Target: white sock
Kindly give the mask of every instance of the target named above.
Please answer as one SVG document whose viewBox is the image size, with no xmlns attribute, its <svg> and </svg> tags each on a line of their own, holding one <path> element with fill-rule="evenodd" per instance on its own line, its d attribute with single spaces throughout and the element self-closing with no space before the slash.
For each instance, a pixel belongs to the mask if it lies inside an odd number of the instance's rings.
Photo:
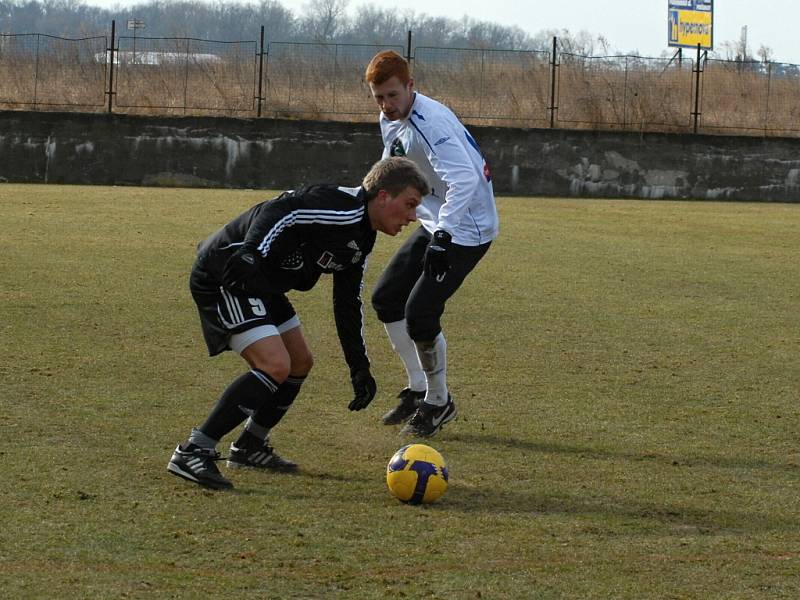
<svg viewBox="0 0 800 600">
<path fill-rule="evenodd" d="M 448 402 L 448 392 L 446 380 L 446 341 L 442 332 L 431 342 L 418 342 L 416 346 L 420 362 L 426 376 L 427 384 L 427 391 L 423 402 L 442 407 Z"/>
<path fill-rule="evenodd" d="M 197 428 L 192 428 L 188 441 L 188 442 L 196 445 L 202 448 L 215 448 L 219 441 L 208 436 Z"/>
<path fill-rule="evenodd" d="M 414 391 L 424 391 L 426 388 L 426 377 L 419 361 L 416 346 L 409 336 L 407 330 L 405 318 L 404 320 L 384 324 L 387 333 L 393 348 L 400 357 L 405 367 L 408 378 L 408 387 Z"/>
</svg>

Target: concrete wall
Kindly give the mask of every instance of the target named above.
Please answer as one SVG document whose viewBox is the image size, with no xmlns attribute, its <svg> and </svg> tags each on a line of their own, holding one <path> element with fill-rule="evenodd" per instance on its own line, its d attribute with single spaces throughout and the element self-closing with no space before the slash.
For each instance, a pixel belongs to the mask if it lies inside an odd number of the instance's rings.
<svg viewBox="0 0 800 600">
<path fill-rule="evenodd" d="M 260 119 L 152 117 L 118 115 L 0 111 L 0 181 L 82 184 L 144 185 L 286 189 L 314 182 L 334 182 L 353 186 L 380 155 L 381 143 L 377 123 L 360 124 Z M 620 133 L 471 127 L 472 131 L 492 166 L 496 193 L 503 195 L 762 200 L 799 202 L 800 198 L 800 139 Z"/>
</svg>

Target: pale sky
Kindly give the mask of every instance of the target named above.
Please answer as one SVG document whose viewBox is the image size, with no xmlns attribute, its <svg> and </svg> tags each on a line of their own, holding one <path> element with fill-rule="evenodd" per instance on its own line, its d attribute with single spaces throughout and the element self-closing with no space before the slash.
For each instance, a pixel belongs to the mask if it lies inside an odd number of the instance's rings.
<svg viewBox="0 0 800 600">
<path fill-rule="evenodd" d="M 668 49 L 667 0 L 629 0 L 625 2 L 606 0 L 407 0 L 394 4 L 399 11 L 410 9 L 417 13 L 459 19 L 465 15 L 477 20 L 493 22 L 509 26 L 515 25 L 532 35 L 544 30 L 567 29 L 574 33 L 584 30 L 595 36 L 601 35 L 608 39 L 612 48 L 625 52 L 637 50 L 644 56 L 657 56 Z M 800 3 L 796 0 L 765 0 L 761 3 L 750 0 L 714 0 L 714 42 L 716 51 L 722 50 L 722 42 L 739 40 L 743 26 L 747 25 L 748 47 L 754 56 L 762 44 L 771 48 L 773 60 L 800 64 L 800 37 L 795 26 L 800 20 Z M 128 0 L 85 0 L 86 4 L 105 7 L 136 5 L 140 2 Z M 282 5 L 297 15 L 301 15 L 308 0 L 278 0 Z M 367 0 L 349 0 L 348 11 L 352 14 L 357 6 L 371 4 L 385 8 L 388 4 Z"/>
</svg>

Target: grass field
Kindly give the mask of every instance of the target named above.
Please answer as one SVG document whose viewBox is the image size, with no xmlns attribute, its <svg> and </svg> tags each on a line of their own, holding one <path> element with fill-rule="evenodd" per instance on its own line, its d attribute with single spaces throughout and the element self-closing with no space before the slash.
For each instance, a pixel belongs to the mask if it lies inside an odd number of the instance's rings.
<svg viewBox="0 0 800 600">
<path fill-rule="evenodd" d="M 430 442 L 450 461 L 451 485 L 443 500 L 426 508 L 402 505 L 389 496 L 384 483 L 385 463 L 404 440 L 378 422 L 404 381 L 372 309 L 366 309 L 366 331 L 380 394 L 368 411 L 349 413 L 350 387 L 330 316 L 330 285 L 293 297 L 317 361 L 301 397 L 272 438 L 279 452 L 303 465 L 299 476 L 234 471 L 232 492 L 208 492 L 169 475 L 165 468 L 172 449 L 206 414 L 220 391 L 243 368 L 237 356 L 207 358 L 186 283 L 196 243 L 266 192 L 9 185 L 0 185 L 0 273 L 2 514 L 0 518 L 0 596 L 7 598 L 631 598 L 800 598 L 800 205 L 528 199 L 499 199 L 503 233 L 446 313 L 451 387 L 462 416 Z M 381 236 L 368 271 L 367 293 L 399 240 Z"/>
</svg>

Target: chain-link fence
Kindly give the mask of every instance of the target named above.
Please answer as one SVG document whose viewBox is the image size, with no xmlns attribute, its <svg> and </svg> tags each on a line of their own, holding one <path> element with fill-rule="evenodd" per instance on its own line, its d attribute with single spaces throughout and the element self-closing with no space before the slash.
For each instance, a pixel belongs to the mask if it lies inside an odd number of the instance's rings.
<svg viewBox="0 0 800 600">
<path fill-rule="evenodd" d="M 187 38 L 154 38 L 120 37 L 118 48 L 114 54 L 116 106 L 125 109 L 163 109 L 187 111 L 212 111 L 245 112 L 254 110 L 257 93 L 258 42 L 253 41 L 225 42 Z"/>
<path fill-rule="evenodd" d="M 443 102 L 462 118 L 472 121 L 484 121 L 499 124 L 510 122 L 532 126 L 543 126 L 548 122 L 549 81 L 550 74 L 548 65 L 550 54 L 546 52 L 416 47 L 413 55 L 414 75 L 417 86 L 426 94 Z"/>
<path fill-rule="evenodd" d="M 270 42 L 267 51 L 265 108 L 278 115 L 297 114 L 305 116 L 338 115 L 375 115 L 375 105 L 368 86 L 363 78 L 365 67 L 374 54 L 388 47 L 370 45 Z M 388 48 L 403 53 L 403 47 Z"/>
<path fill-rule="evenodd" d="M 622 129 L 681 129 L 689 126 L 693 95 L 692 62 L 625 56 L 592 57 L 561 53 L 557 71 L 557 122 L 577 126 L 594 126 L 599 125 Z"/>
<path fill-rule="evenodd" d="M 703 129 L 710 132 L 755 131 L 767 133 L 790 134 L 800 132 L 800 68 L 796 65 L 778 63 L 748 62 L 736 62 L 708 59 L 704 65 L 701 83 L 701 121 Z"/>
<path fill-rule="evenodd" d="M 107 76 L 104 57 L 108 41 L 104 36 L 79 39 L 69 39 L 40 34 L 0 34 L 0 105 L 18 105 L 34 109 L 49 106 L 62 108 L 72 106 L 80 108 L 100 107 L 104 105 Z"/>
<path fill-rule="evenodd" d="M 800 131 L 800 66 L 786 63 L 731 61 L 698 57 L 646 58 L 635 56 L 586 56 L 558 51 L 555 39 L 552 52 L 424 47 L 412 48 L 410 33 L 407 46 L 278 42 L 257 41 L 228 42 L 187 38 L 115 37 L 112 24 L 111 43 L 105 36 L 71 39 L 35 34 L 0 34 L 0 108 L 67 109 L 159 114 L 236 114 L 242 116 L 288 116 L 350 120 L 374 120 L 376 108 L 362 74 L 371 57 L 379 50 L 394 49 L 410 61 L 418 90 L 443 102 L 468 123 L 495 125 L 716 133 L 756 133 L 760 135 L 797 135 Z"/>
</svg>

